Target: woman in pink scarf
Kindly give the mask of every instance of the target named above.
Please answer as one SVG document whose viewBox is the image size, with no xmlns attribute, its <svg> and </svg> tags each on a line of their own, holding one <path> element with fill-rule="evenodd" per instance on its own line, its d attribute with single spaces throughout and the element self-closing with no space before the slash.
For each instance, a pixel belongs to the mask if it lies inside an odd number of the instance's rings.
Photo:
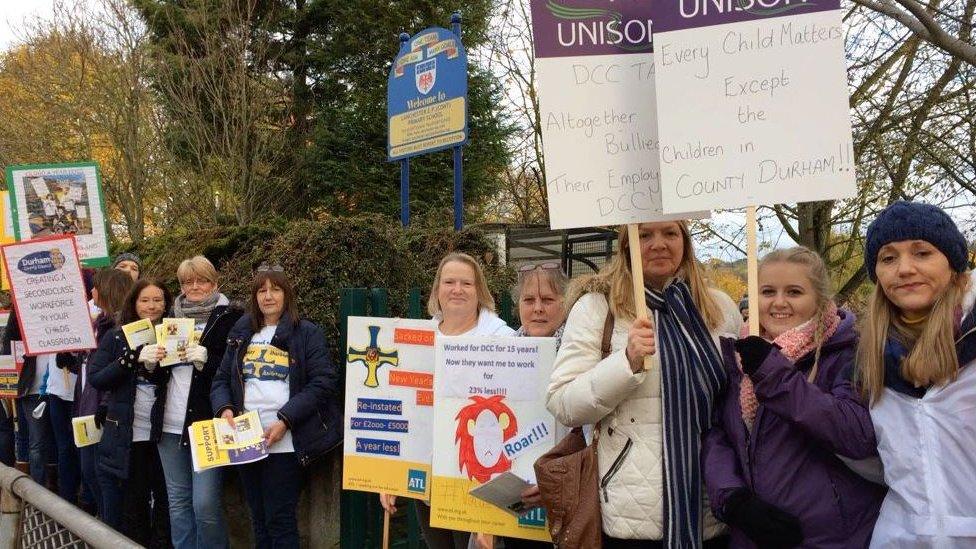
<svg viewBox="0 0 976 549">
<path fill-rule="evenodd" d="M 723 358 L 729 375 L 728 389 L 716 408 L 714 425 L 706 435 L 702 453 L 704 477 L 712 511 L 732 528 L 732 548 L 783 548 L 787 547 L 846 548 L 867 547 L 885 490 L 854 474 L 839 458 L 863 459 L 876 454 L 876 439 L 868 411 L 850 384 L 856 344 L 853 313 L 836 308 L 829 292 L 829 278 L 821 258 L 805 247 L 770 252 L 759 267 L 759 317 L 762 335 L 722 341 Z"/>
</svg>

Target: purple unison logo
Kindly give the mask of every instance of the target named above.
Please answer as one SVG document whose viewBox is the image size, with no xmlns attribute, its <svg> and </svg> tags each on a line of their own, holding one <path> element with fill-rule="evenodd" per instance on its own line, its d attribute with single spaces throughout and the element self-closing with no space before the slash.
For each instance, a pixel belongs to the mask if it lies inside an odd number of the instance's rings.
<svg viewBox="0 0 976 549">
<path fill-rule="evenodd" d="M 29 275 L 36 275 L 47 274 L 62 268 L 65 262 L 65 257 L 60 250 L 55 248 L 50 250 L 36 252 L 26 255 L 18 261 L 17 268 L 22 272 Z"/>
<path fill-rule="evenodd" d="M 645 0 L 532 0 L 532 12 L 536 52 L 538 57 L 551 57 L 639 53 L 651 53 L 653 49 L 653 24 L 651 16 L 653 2 Z"/>
<path fill-rule="evenodd" d="M 428 94 L 434 87 L 436 80 L 436 57 L 417 64 L 415 71 L 415 79 L 417 90 L 424 95 Z"/>
<path fill-rule="evenodd" d="M 689 18 L 734 12 L 744 12 L 756 16 L 778 16 L 797 10 L 816 7 L 816 2 L 805 0 L 678 0 L 680 13 L 683 18 Z"/>
</svg>

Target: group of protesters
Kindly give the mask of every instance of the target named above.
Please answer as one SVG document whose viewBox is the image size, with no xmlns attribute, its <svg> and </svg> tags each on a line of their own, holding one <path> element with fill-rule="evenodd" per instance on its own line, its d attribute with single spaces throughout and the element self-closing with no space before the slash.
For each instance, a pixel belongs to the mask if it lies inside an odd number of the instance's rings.
<svg viewBox="0 0 976 549">
<path fill-rule="evenodd" d="M 427 303 L 440 335 L 555 337 L 559 348 L 549 385 L 538 391 L 562 428 L 584 427 L 596 447 L 604 548 L 692 547 L 747 548 L 972 547 L 976 542 L 976 497 L 968 487 L 976 476 L 976 290 L 970 282 L 967 242 L 949 215 L 933 205 L 898 201 L 879 214 L 866 233 L 864 262 L 874 289 L 860 319 L 834 302 L 825 261 L 806 247 L 773 250 L 759 262 L 758 334 L 749 334 L 737 303 L 709 283 L 685 221 L 640 224 L 644 304 L 635 301 L 626 228 L 620 227 L 616 255 L 598 273 L 568 281 L 559 262 L 521 266 L 513 292 L 521 327 L 515 331 L 498 316 L 481 264 L 469 255 L 454 252 L 442 258 Z M 20 377 L 16 437 L 10 436 L 12 411 L 3 409 L 0 458 L 14 461 L 38 481 L 51 480 L 62 497 L 80 505 L 143 545 L 154 547 L 227 547 L 228 537 L 221 501 L 222 469 L 193 472 L 186 428 L 194 421 L 258 411 L 271 455 L 265 460 L 236 467 L 250 510 L 257 547 L 298 547 L 296 510 L 306 465 L 336 446 L 328 431 L 342 423 L 340 381 L 321 330 L 297 311 L 296 290 L 279 265 L 258 266 L 244 307 L 220 294 L 217 269 L 201 255 L 183 261 L 176 272 L 181 292 L 176 297 L 159 281 L 140 277 L 140 258 L 124 253 L 91 280 L 91 306 L 99 348 L 93 352 L 27 357 Z M 130 349 L 121 326 L 143 318 L 157 324 L 164 316 L 193 319 L 202 334 L 173 367 L 159 367 L 167 349 L 156 344 Z M 544 547 L 552 544 L 478 535 L 430 527 L 430 507 L 420 500 L 413 506 L 430 549 L 461 549 L 487 544 L 505 548 Z M 71 441 L 71 416 L 93 415 L 103 430 L 101 443 L 78 450 Z M 261 369 L 248 362 L 256 346 L 271 346 L 288 353 L 288 369 Z M 546 497 L 535 485 L 521 494 L 527 510 L 541 505 Z M 20 334 L 13 320 L 3 340 L 5 354 Z M 397 497 L 381 495 L 386 511 L 397 512 Z"/>
</svg>

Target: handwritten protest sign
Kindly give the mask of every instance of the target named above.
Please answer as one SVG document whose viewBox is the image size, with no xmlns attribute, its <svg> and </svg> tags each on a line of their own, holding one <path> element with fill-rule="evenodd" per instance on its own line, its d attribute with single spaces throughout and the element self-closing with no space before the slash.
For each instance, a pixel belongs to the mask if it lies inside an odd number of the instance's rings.
<svg viewBox="0 0 976 549">
<path fill-rule="evenodd" d="M 844 60 L 844 37 L 839 0 L 746 0 L 720 3 L 703 0 L 654 2 L 655 49 L 660 163 L 664 211 L 675 214 L 685 211 L 842 198 L 853 195 L 856 190 L 847 82 Z"/>
<path fill-rule="evenodd" d="M 11 166 L 6 170 L 14 232 L 18 240 L 27 240 L 62 234 L 75 234 L 80 259 L 86 266 L 101 266 L 109 264 L 109 254 L 99 169 L 96 163 L 59 164 Z"/>
<path fill-rule="evenodd" d="M 465 336 L 453 337 L 437 336 L 434 397 L 437 402 L 433 427 L 433 480 L 431 506 L 431 526 L 543 541 L 549 541 L 544 508 L 522 514 L 513 513 L 474 497 L 469 492 L 506 473 L 511 473 L 531 483 L 535 482 L 533 462 L 555 444 L 555 420 L 545 408 L 545 393 L 555 357 L 556 345 L 553 338 L 506 337 L 494 338 Z"/>
<path fill-rule="evenodd" d="M 662 210 L 658 161 L 658 134 L 656 121 L 654 56 L 652 50 L 652 15 L 656 3 L 643 0 L 532 0 L 531 7 L 536 69 L 551 227 L 555 229 L 634 223 L 691 217 L 705 217 L 706 213 L 667 217 Z"/>
<path fill-rule="evenodd" d="M 9 275 L 12 287 L 12 297 L 27 355 L 87 350 L 96 347 L 82 274 L 74 237 L 69 235 L 36 239 L 2 246 L 3 261 Z"/>
<path fill-rule="evenodd" d="M 417 320 L 361 317 L 349 317 L 346 374 L 345 418 L 349 422 L 344 434 L 343 489 L 391 494 L 422 499 L 428 498 L 432 440 L 432 423 L 435 322 L 430 320 Z"/>
</svg>

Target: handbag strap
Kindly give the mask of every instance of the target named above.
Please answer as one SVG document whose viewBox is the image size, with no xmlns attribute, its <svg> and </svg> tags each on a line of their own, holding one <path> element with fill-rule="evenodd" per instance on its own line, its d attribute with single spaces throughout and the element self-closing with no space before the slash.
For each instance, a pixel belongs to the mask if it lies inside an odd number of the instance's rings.
<svg viewBox="0 0 976 549">
<path fill-rule="evenodd" d="M 608 311 L 604 323 L 601 347 L 601 360 L 606 358 L 611 353 L 611 342 L 615 320 L 612 311 L 608 305 Z M 599 436 L 599 421 L 594 425 L 593 434 L 593 439 L 592 444 L 595 446 Z M 582 436 L 582 427 L 577 427 L 572 430 Z"/>
</svg>

